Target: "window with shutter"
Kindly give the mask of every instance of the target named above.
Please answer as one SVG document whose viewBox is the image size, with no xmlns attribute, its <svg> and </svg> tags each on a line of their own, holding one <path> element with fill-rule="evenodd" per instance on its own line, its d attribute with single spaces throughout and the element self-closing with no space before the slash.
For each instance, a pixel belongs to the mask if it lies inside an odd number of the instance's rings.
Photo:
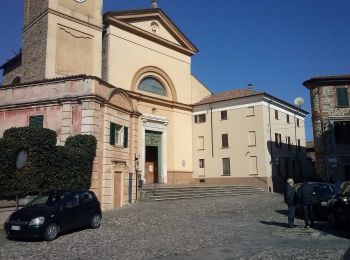
<svg viewBox="0 0 350 260">
<path fill-rule="evenodd" d="M 128 128 L 116 124 L 112 122 L 110 124 L 110 144 L 113 145 L 124 145 L 124 148 L 126 143 L 127 146 L 127 142 L 125 143 L 125 139 L 129 138 L 128 137 L 128 133 L 125 134 L 124 128 L 125 128 L 127 133 Z"/>
<path fill-rule="evenodd" d="M 128 127 L 124 127 L 124 139 L 123 144 L 124 148 L 127 148 L 128 146 Z"/>
<path fill-rule="evenodd" d="M 110 125 L 110 143 L 111 145 L 115 145 L 115 132 L 116 124 L 115 124 L 111 122 Z"/>
<path fill-rule="evenodd" d="M 346 88 L 338 88 L 336 89 L 337 101 L 337 105 L 341 107 L 349 107 L 349 102 L 348 89 Z"/>
<path fill-rule="evenodd" d="M 40 115 L 36 116 L 30 116 L 29 119 L 29 125 L 30 127 L 34 127 L 43 128 L 44 115 L 43 117 L 43 115 Z"/>
<path fill-rule="evenodd" d="M 223 163 L 223 175 L 225 176 L 229 176 L 231 175 L 230 168 L 230 158 L 224 158 L 222 159 Z"/>
</svg>

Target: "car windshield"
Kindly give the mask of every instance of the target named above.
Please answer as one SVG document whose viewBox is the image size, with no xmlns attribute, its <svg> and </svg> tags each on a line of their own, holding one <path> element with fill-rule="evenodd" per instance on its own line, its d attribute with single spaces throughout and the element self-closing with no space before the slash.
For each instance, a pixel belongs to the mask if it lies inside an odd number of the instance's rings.
<svg viewBox="0 0 350 260">
<path fill-rule="evenodd" d="M 339 192 L 336 187 L 336 185 L 322 184 L 324 185 L 316 185 L 314 186 L 314 190 L 318 196 L 326 197 L 330 197 L 334 196 Z"/>
<path fill-rule="evenodd" d="M 55 207 L 57 204 L 59 200 L 58 196 L 55 194 L 47 194 L 45 195 L 40 195 L 29 203 L 28 202 L 27 206 L 40 206 Z"/>
</svg>

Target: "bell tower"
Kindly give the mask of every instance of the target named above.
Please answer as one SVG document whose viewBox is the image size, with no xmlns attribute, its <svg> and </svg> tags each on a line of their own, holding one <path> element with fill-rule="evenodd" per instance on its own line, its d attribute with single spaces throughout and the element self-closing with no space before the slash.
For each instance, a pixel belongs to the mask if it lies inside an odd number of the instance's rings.
<svg viewBox="0 0 350 260">
<path fill-rule="evenodd" d="M 25 0 L 25 8 L 23 36 L 22 64 L 23 68 L 23 81 L 31 81 L 82 74 L 90 75 L 101 77 L 102 33 L 102 16 L 103 0 Z"/>
</svg>

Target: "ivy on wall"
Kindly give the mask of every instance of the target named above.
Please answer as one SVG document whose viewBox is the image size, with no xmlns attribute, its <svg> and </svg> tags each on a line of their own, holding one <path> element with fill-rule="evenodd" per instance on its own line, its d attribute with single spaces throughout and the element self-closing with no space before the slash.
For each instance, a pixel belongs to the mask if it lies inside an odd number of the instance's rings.
<svg viewBox="0 0 350 260">
<path fill-rule="evenodd" d="M 65 189 L 89 189 L 91 184 L 91 178 L 94 158 L 96 153 L 96 148 L 97 142 L 95 136 L 85 135 L 78 135 L 67 139 L 65 146 L 56 146 L 57 138 L 56 132 L 49 129 L 30 127 L 24 127 L 20 128 L 11 128 L 5 131 L 2 139 L 0 139 L 0 199 L 14 199 L 16 196 L 20 198 L 30 194 L 36 194 L 50 190 Z M 23 169 L 17 169 L 16 166 L 17 157 L 20 151 L 26 151 L 28 155 L 27 163 Z"/>
</svg>

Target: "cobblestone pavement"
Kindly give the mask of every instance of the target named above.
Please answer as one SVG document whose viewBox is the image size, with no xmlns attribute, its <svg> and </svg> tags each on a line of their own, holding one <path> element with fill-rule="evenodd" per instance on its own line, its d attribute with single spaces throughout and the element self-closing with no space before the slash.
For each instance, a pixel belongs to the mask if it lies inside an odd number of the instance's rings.
<svg viewBox="0 0 350 260">
<path fill-rule="evenodd" d="M 302 220 L 297 220 L 298 227 L 294 229 L 287 229 L 285 225 L 286 220 L 285 207 L 281 196 L 274 194 L 261 194 L 257 195 L 187 200 L 170 202 L 146 203 L 104 213 L 103 226 L 97 230 L 87 229 L 62 236 L 50 243 L 44 242 L 24 242 L 7 240 L 3 230 L 0 230 L 0 259 L 150 259 L 155 258 L 176 259 L 340 259 L 350 245 L 350 233 L 335 233 L 327 228 L 324 223 L 317 223 L 316 229 L 304 230 Z"/>
</svg>

